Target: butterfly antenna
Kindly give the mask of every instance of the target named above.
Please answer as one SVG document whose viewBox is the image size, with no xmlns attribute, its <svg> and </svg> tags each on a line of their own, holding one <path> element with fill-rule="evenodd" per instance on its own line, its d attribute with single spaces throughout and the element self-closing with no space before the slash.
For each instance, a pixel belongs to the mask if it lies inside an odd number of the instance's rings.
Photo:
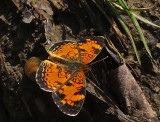
<svg viewBox="0 0 160 122">
<path fill-rule="evenodd" d="M 99 62 L 103 61 L 109 57 L 107 56 L 99 60 L 89 64 L 87 65 L 92 65 Z"/>
<path fill-rule="evenodd" d="M 88 70 L 91 72 L 92 76 L 98 85 L 100 85 L 100 84 L 95 76 L 91 70 L 91 69 Z"/>
<path fill-rule="evenodd" d="M 108 105 L 120 110 L 119 108 L 112 100 L 107 94 L 106 96 L 106 93 L 94 83 L 91 81 L 93 80 L 91 80 L 87 77 L 88 80 L 90 84 L 96 88 L 103 96 L 104 98 L 105 96 L 105 100 L 106 100 Z"/>
</svg>

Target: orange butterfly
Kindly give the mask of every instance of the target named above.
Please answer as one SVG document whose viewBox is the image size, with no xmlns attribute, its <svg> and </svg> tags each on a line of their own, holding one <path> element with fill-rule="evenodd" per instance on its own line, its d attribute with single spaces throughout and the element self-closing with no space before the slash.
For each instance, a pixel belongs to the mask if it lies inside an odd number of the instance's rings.
<svg viewBox="0 0 160 122">
<path fill-rule="evenodd" d="M 49 55 L 48 60 L 46 60 L 42 61 L 36 73 L 36 81 L 39 85 L 41 89 L 46 90 L 44 91 L 52 92 L 52 96 L 55 103 L 61 111 L 65 114 L 72 116 L 76 116 L 80 111 L 84 102 L 85 97 L 86 93 L 86 78 L 84 72 L 84 71 L 88 69 L 88 65 L 87 64 L 91 62 L 101 51 L 103 47 L 104 43 L 104 38 L 102 37 L 88 37 L 83 39 L 78 42 L 66 41 L 54 44 L 50 49 L 49 51 Z"/>
</svg>

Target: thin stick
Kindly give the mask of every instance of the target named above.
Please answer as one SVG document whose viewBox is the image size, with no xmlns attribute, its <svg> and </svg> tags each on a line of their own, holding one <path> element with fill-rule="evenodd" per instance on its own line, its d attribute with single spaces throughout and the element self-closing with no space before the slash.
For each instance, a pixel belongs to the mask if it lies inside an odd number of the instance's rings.
<svg viewBox="0 0 160 122">
<path fill-rule="evenodd" d="M 105 94 L 103 90 L 100 89 L 96 84 L 91 81 L 90 79 L 87 77 L 88 80 L 89 80 L 89 82 L 100 91 L 100 93 L 102 93 L 105 96 L 106 99 L 109 103 L 107 103 L 109 105 L 117 109 L 119 109 L 120 110 L 117 105 L 111 100 L 111 98 L 108 97 L 108 96 Z M 111 103 L 111 104 L 110 104 Z"/>
</svg>

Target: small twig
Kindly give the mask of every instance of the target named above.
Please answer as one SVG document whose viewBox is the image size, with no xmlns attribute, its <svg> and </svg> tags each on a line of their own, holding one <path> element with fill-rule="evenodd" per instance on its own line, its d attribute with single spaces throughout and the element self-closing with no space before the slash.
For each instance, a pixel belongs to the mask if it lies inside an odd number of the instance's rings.
<svg viewBox="0 0 160 122">
<path fill-rule="evenodd" d="M 111 100 L 111 98 L 110 98 L 105 94 L 105 92 L 102 90 L 100 88 L 87 77 L 88 80 L 94 87 L 97 88 L 99 92 L 106 98 L 107 101 L 109 101 L 107 102 L 108 105 L 120 110 L 118 106 Z M 108 103 L 108 102 L 110 102 Z"/>
</svg>

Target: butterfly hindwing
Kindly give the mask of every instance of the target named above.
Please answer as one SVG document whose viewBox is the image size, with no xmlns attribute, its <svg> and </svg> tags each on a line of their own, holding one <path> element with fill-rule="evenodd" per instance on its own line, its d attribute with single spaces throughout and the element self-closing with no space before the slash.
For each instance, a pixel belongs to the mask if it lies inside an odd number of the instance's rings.
<svg viewBox="0 0 160 122">
<path fill-rule="evenodd" d="M 54 92 L 53 91 L 52 96 L 56 105 L 57 105 L 62 112 L 68 115 L 73 116 L 77 115 L 81 109 L 82 106 L 85 98 L 86 90 L 86 79 L 84 75 L 83 71 L 81 71 L 79 72 L 64 85 L 60 88 Z"/>
</svg>

